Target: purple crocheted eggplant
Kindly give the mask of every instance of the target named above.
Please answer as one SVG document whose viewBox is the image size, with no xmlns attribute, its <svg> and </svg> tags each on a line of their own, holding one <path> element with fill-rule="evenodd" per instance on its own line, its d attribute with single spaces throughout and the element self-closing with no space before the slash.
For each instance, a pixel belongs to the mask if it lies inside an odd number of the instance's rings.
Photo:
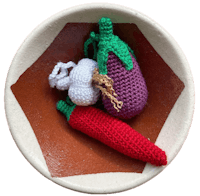
<svg viewBox="0 0 200 196">
<path fill-rule="evenodd" d="M 108 18 L 101 18 L 99 22 L 99 34 L 95 34 L 94 32 L 91 32 L 90 37 L 85 43 L 85 54 L 87 57 L 87 49 L 89 44 L 93 42 L 94 54 L 94 58 L 98 58 L 97 59 L 99 70 L 99 74 L 106 75 L 113 80 L 113 88 L 117 94 L 116 98 L 118 101 L 123 103 L 119 110 L 113 107 L 113 102 L 107 96 L 103 101 L 104 107 L 110 114 L 119 118 L 125 119 L 129 119 L 140 113 L 143 109 L 146 104 L 148 96 L 148 93 L 146 85 L 145 80 L 142 75 L 140 68 L 136 60 L 134 53 L 130 47 L 117 36 L 113 34 L 113 28 L 111 20 Z M 96 48 L 96 42 L 98 42 L 98 51 Z"/>
<path fill-rule="evenodd" d="M 108 98 L 104 99 L 102 99 L 103 101 L 104 106 L 108 112 L 114 116 L 125 119 L 128 119 L 140 113 L 143 109 L 146 104 L 148 95 L 146 84 L 139 67 L 137 62 L 135 58 L 130 53 L 133 63 L 133 67 L 130 71 L 126 70 L 124 66 L 117 56 L 112 52 L 109 52 L 109 54 L 107 64 L 107 69 L 108 71 L 107 75 L 114 81 L 113 88 L 115 89 L 115 93 L 118 95 L 117 98 L 118 100 L 123 102 L 122 108 L 121 108 L 118 113 Z"/>
</svg>

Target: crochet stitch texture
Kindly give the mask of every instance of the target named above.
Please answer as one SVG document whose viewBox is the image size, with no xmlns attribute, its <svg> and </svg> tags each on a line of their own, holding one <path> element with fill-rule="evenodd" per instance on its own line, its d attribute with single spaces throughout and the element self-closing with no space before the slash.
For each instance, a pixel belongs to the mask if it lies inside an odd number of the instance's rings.
<svg viewBox="0 0 200 196">
<path fill-rule="evenodd" d="M 158 147 L 128 125 L 122 121 L 106 113 L 101 110 L 94 107 L 88 106 L 86 107 L 82 106 L 78 106 L 74 107 L 74 105 L 71 106 L 67 103 L 61 100 L 57 105 L 58 110 L 62 112 L 66 116 L 71 127 L 84 133 L 91 137 L 96 139 L 118 151 L 124 154 L 133 158 L 141 160 L 145 162 L 149 162 L 154 165 L 158 166 L 167 164 L 167 160 L 165 152 Z"/>
<path fill-rule="evenodd" d="M 74 103 L 77 105 L 85 106 L 92 105 L 96 103 L 100 95 L 99 89 L 92 85 L 92 82 L 93 72 L 95 68 L 98 68 L 97 63 L 96 61 L 89 59 L 81 59 L 78 63 L 78 65 L 72 69 L 69 76 L 71 84 L 69 90 L 68 89 L 68 94 L 73 103 Z"/>
<path fill-rule="evenodd" d="M 112 104 L 108 98 L 104 99 L 103 100 L 104 107 L 105 107 L 108 112 L 114 116 L 124 119 L 128 119 L 140 113 L 143 109 L 146 104 L 148 96 L 148 93 L 145 81 L 143 77 L 137 62 L 133 56 L 131 55 L 132 60 L 133 64 L 133 69 L 130 71 L 126 70 L 124 66 L 122 66 L 121 62 L 117 56 L 113 53 L 109 51 L 109 55 L 107 63 L 108 76 L 114 81 L 113 87 L 118 97 L 117 96 L 118 101 L 122 101 L 123 105 L 119 112 L 118 112 L 114 109 Z"/>
<path fill-rule="evenodd" d="M 74 63 L 70 61 L 71 62 L 65 63 L 59 62 L 54 68 L 52 72 L 49 76 L 49 83 L 52 88 L 56 86 L 57 89 L 62 90 L 68 90 L 68 94 L 70 98 L 75 104 L 85 106 L 92 105 L 96 103 L 100 95 L 99 89 L 92 85 L 92 82 L 93 72 L 95 68 L 98 68 L 97 63 L 97 62 L 91 59 L 85 58 L 79 61 L 77 65 Z M 73 68 L 68 76 L 68 73 L 67 68 L 70 68 L 68 67 L 73 67 Z"/>
<path fill-rule="evenodd" d="M 112 115 L 124 119 L 129 119 L 140 113 L 143 109 L 146 104 L 148 96 L 148 93 L 145 81 L 143 77 L 135 56 L 133 50 L 124 42 L 117 36 L 113 34 L 113 28 L 111 20 L 103 17 L 99 21 L 99 34 L 95 34 L 94 32 L 91 32 L 90 37 L 85 43 L 84 50 L 85 48 L 85 55 L 87 55 L 88 44 L 93 43 L 94 49 L 98 41 L 98 52 L 96 48 L 93 52 L 97 52 L 97 60 L 99 68 L 99 73 L 104 75 L 105 74 L 112 79 L 114 83 L 113 87 L 117 95 L 116 99 L 123 102 L 123 105 L 119 112 L 115 110 L 112 104 L 109 99 L 103 100 L 104 108 Z"/>
<path fill-rule="evenodd" d="M 70 116 L 74 109 L 75 109 L 76 105 L 77 104 L 75 104 L 70 100 L 69 96 L 67 96 L 66 101 L 66 102 L 62 100 L 60 100 L 57 104 L 57 109 L 62 112 L 66 117 L 68 122 L 70 120 Z"/>
<path fill-rule="evenodd" d="M 99 73 L 104 75 L 107 74 L 107 70 L 106 63 L 108 59 L 108 53 L 112 51 L 117 56 L 118 56 L 120 60 L 124 63 L 127 70 L 131 70 L 133 67 L 133 65 L 131 57 L 129 53 L 131 52 L 134 57 L 136 58 L 133 51 L 132 51 L 130 47 L 117 36 L 113 34 L 113 30 L 112 21 L 108 18 L 104 17 L 100 19 L 99 24 L 99 34 L 96 34 L 93 32 L 90 33 L 90 37 L 85 43 L 84 50 L 86 58 L 88 55 L 87 51 L 89 43 L 93 43 L 94 53 L 94 57 L 95 59 L 97 54 L 97 56 L 99 69 Z M 94 42 L 98 42 L 98 51 L 97 53 L 96 47 L 96 43 Z"/>
</svg>

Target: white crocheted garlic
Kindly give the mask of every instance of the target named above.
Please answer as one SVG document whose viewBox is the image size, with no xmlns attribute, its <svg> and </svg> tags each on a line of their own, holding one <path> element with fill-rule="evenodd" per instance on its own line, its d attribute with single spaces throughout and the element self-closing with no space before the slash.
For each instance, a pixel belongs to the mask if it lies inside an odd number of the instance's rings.
<svg viewBox="0 0 200 196">
<path fill-rule="evenodd" d="M 69 88 L 70 83 L 69 81 L 69 77 L 65 77 L 68 76 L 68 71 L 67 69 L 71 67 L 75 67 L 77 65 L 71 61 L 67 63 L 58 62 L 56 66 L 54 68 L 51 74 L 50 73 L 48 80 L 49 78 L 49 83 L 52 88 L 56 87 L 57 89 L 62 90 L 68 90 Z"/>
<path fill-rule="evenodd" d="M 49 83 L 52 88 L 56 87 L 57 89 L 62 90 L 68 90 L 68 96 L 70 97 L 71 101 L 77 105 L 84 106 L 92 105 L 96 103 L 99 97 L 100 93 L 99 94 L 99 89 L 93 86 L 92 84 L 92 80 L 93 72 L 95 68 L 98 68 L 97 63 L 96 61 L 87 58 L 83 58 L 85 59 L 80 60 L 77 65 L 71 61 L 67 63 L 63 63 L 59 62 L 54 68 L 52 72 L 49 76 Z M 68 73 L 67 69 L 71 67 L 73 67 L 68 77 Z"/>
</svg>

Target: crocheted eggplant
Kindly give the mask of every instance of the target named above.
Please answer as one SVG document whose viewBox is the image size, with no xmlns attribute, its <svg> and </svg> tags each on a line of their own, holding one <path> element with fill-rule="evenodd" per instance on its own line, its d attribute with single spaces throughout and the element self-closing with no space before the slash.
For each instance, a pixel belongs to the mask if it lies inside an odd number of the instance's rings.
<svg viewBox="0 0 200 196">
<path fill-rule="evenodd" d="M 78 106 L 73 103 L 68 96 L 66 102 L 62 100 L 57 103 L 57 109 L 63 113 L 66 117 L 71 127 L 84 133 L 91 137 L 96 139 L 116 150 L 132 158 L 141 160 L 145 162 L 148 162 L 154 165 L 159 166 L 167 164 L 167 158 L 165 152 L 157 146 L 142 135 L 133 129 L 127 124 L 119 119 L 112 116 L 106 113 L 101 110 L 91 106 Z"/>
<path fill-rule="evenodd" d="M 108 18 L 101 18 L 99 22 L 99 34 L 96 34 L 93 32 L 90 33 L 90 38 L 85 42 L 84 49 L 85 55 L 88 56 L 88 45 L 92 43 L 94 50 L 94 59 L 97 58 L 98 65 L 99 69 L 99 74 L 106 75 L 113 80 L 113 88 L 116 94 L 116 99 L 124 104 L 117 111 L 115 106 L 113 108 L 114 102 L 107 97 L 103 100 L 104 108 L 112 115 L 124 119 L 128 119 L 133 117 L 141 112 L 146 104 L 148 96 L 148 93 L 145 81 L 142 74 L 133 51 L 130 47 L 117 36 L 113 34 L 113 26 L 111 20 Z M 96 42 L 98 43 L 98 49 L 97 51 Z"/>
</svg>

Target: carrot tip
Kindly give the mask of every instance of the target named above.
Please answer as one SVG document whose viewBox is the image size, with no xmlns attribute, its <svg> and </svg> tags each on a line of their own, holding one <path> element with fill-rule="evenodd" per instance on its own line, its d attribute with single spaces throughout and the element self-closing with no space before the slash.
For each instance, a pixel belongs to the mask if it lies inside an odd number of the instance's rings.
<svg viewBox="0 0 200 196">
<path fill-rule="evenodd" d="M 164 151 L 163 150 L 163 155 L 161 155 L 160 159 L 156 165 L 159 166 L 163 166 L 167 165 L 167 157 Z"/>
</svg>

